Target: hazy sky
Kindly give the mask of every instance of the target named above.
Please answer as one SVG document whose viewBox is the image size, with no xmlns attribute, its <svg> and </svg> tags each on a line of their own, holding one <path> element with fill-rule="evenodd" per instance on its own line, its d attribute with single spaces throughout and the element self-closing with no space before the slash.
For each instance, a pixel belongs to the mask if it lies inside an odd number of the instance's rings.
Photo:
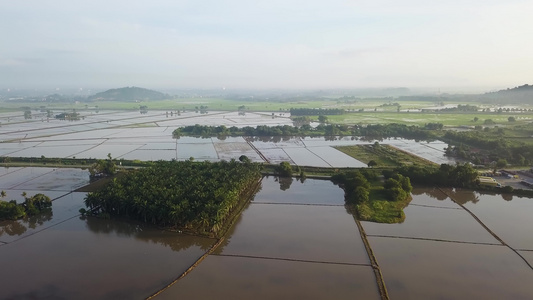
<svg viewBox="0 0 533 300">
<path fill-rule="evenodd" d="M 138 86 L 152 88 L 291 88 L 414 87 L 512 87 L 533 82 L 533 1 L 507 0 L 402 0 L 341 1 L 337 0 L 230 1 L 222 0 L 84 1 L 0 0 L 0 88 L 83 87 L 111 88 L 125 86 Z"/>
</svg>

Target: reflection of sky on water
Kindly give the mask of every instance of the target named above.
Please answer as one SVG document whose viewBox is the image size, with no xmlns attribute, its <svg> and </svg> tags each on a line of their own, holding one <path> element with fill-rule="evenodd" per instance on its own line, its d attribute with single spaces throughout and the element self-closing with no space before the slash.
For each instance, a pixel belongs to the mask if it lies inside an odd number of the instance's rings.
<svg viewBox="0 0 533 300">
<path fill-rule="evenodd" d="M 310 151 L 308 148 L 286 148 L 284 149 L 287 154 L 297 165 L 308 166 L 327 167 L 331 167 L 326 161 Z"/>
<path fill-rule="evenodd" d="M 346 154 L 341 152 L 334 148 L 327 146 L 322 147 L 317 147 L 307 148 L 314 154 L 326 161 L 327 164 L 333 167 L 346 167 L 363 168 L 367 167 L 367 165 L 357 160 Z"/>
<path fill-rule="evenodd" d="M 266 159 L 271 163 L 275 163 L 274 164 L 283 162 L 285 161 L 294 164 L 294 163 L 284 150 L 279 148 L 274 148 L 272 149 L 262 149 L 261 152 Z"/>
<path fill-rule="evenodd" d="M 350 299 L 354 298 L 379 299 L 375 281 L 366 251 L 358 232 L 353 217 L 345 211 L 343 191 L 330 181 L 308 179 L 303 183 L 296 181 L 287 190 L 281 190 L 279 182 L 273 177 L 263 178 L 261 189 L 230 230 L 225 240 L 213 255 L 208 256 L 195 270 L 160 295 L 161 299 L 195 298 L 202 299 L 215 298 L 221 295 L 233 299 Z M 202 288 L 207 282 L 209 283 L 209 289 Z M 307 205 L 289 205 L 289 203 L 298 203 Z"/>
<path fill-rule="evenodd" d="M 271 113 L 246 113 L 243 117 L 236 112 L 210 112 L 206 114 L 191 112 L 170 115 L 165 111 L 150 111 L 142 115 L 136 110 L 131 111 L 102 111 L 98 113 L 91 111 L 79 111 L 85 118 L 78 121 L 61 121 L 53 118 L 47 121 L 33 120 L 20 123 L 8 122 L 1 127 L 2 140 L 12 140 L 8 143 L 0 143 L 0 155 L 15 157 L 68 157 L 105 159 L 108 153 L 117 158 L 147 160 L 166 160 L 176 158 L 169 150 L 175 149 L 176 140 L 172 139 L 172 131 L 179 126 L 185 126 L 198 124 L 217 126 L 221 125 L 238 127 L 264 125 L 293 125 L 288 116 L 272 118 Z M 177 160 L 192 158 L 208 161 L 237 159 L 242 155 L 247 155 L 252 161 L 263 162 L 263 157 L 273 163 L 289 161 L 299 165 L 323 167 L 365 167 L 364 164 L 342 153 L 330 146 L 369 144 L 375 140 L 364 141 L 353 137 L 246 137 L 207 138 L 181 137 L 177 140 Z M 445 143 L 439 142 L 418 142 L 401 139 L 382 139 L 380 143 L 389 144 L 437 163 L 455 162 L 443 156 Z M 45 142 L 40 144 L 32 141 Z"/>
<path fill-rule="evenodd" d="M 495 195 L 475 193 L 475 195 L 480 200 L 476 202 L 465 202 L 464 205 L 474 213 L 480 220 L 500 237 L 504 241 L 512 247 L 525 250 L 533 250 L 533 236 L 530 225 L 532 219 L 531 214 L 533 211 L 533 199 L 529 198 L 523 198 L 515 196 L 511 196 L 511 201 L 504 199 L 505 195 L 496 194 Z M 459 196 L 462 194 L 456 194 Z"/>
<path fill-rule="evenodd" d="M 157 300 L 190 299 L 219 299 L 221 294 L 226 299 L 249 299 L 260 300 L 283 299 L 304 299 L 308 300 L 331 299 L 380 299 L 372 269 L 368 267 L 273 260 L 256 259 L 252 258 L 215 256 L 210 255 L 194 271 L 156 297 Z M 205 288 L 207 282 L 210 288 Z M 220 270 L 232 270 L 227 272 Z"/>
</svg>

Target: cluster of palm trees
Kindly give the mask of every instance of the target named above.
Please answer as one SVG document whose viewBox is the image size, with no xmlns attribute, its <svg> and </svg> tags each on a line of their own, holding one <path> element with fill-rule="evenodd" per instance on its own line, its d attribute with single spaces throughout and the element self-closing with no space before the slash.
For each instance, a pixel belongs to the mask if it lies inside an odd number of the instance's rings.
<svg viewBox="0 0 533 300">
<path fill-rule="evenodd" d="M 207 162 L 177 161 L 158 161 L 149 167 L 130 171 L 114 179 L 100 190 L 86 195 L 85 204 L 90 210 L 98 214 L 124 216 L 161 226 L 179 228 L 190 230 L 200 233 L 217 233 L 220 229 L 232 211 L 246 195 L 248 190 L 258 182 L 261 177 L 260 164 L 250 163 L 244 163 L 233 160 L 213 163 Z"/>
<path fill-rule="evenodd" d="M 10 202 L 0 200 L 0 220 L 16 220 L 26 216 L 34 216 L 51 207 L 52 203 L 51 199 L 47 196 L 43 194 L 39 193 L 34 195 L 35 196 L 27 197 L 26 191 L 21 194 L 25 199 L 23 203 L 18 203 L 14 200 L 8 201 Z M 2 190 L 0 193 L 0 197 L 3 198 L 6 196 L 6 192 Z"/>
</svg>

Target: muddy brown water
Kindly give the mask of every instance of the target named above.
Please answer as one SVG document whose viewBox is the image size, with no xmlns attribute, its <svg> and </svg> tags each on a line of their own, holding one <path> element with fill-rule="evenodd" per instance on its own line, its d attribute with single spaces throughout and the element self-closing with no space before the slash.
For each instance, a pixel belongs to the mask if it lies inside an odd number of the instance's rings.
<svg viewBox="0 0 533 300">
<path fill-rule="evenodd" d="M 94 218 L 82 219 L 76 217 L 26 238 L 0 246 L 0 263 L 3 275 L 0 284 L 0 298 L 7 299 L 143 299 L 169 282 L 174 276 L 187 268 L 208 249 L 214 240 L 182 236 L 133 223 L 120 221 L 102 220 Z"/>
<path fill-rule="evenodd" d="M 379 299 L 379 292 L 370 262 L 353 217 L 345 210 L 343 191 L 328 181 L 307 179 L 304 183 L 294 180 L 288 189 L 284 189 L 276 177 L 263 178 L 262 189 L 242 214 L 235 226 L 229 231 L 223 244 L 210 256 L 184 278 L 156 297 L 156 299 L 167 299 L 190 298 L 207 299 L 224 297 L 229 299 Z"/>
<path fill-rule="evenodd" d="M 463 209 L 445 194 L 451 195 L 457 201 L 464 204 L 479 217 L 482 222 L 502 240 L 511 245 L 529 247 L 530 234 L 524 229 L 517 228 L 528 223 L 523 223 L 533 199 L 514 199 L 508 202 L 503 195 L 484 195 L 471 191 L 445 190 L 446 194 L 438 189 L 414 189 L 413 199 L 405 210 L 406 218 L 404 223 L 391 225 L 363 222 L 371 246 L 376 256 L 384 276 L 390 298 L 397 299 L 533 299 L 533 287 L 528 283 L 533 282 L 533 271 L 519 255 L 493 238 L 484 227 Z M 533 256 L 531 251 L 518 251 L 524 258 L 531 262 Z"/>
<path fill-rule="evenodd" d="M 230 230 L 224 242 L 188 275 L 158 295 L 155 299 L 191 298 L 196 299 L 222 298 L 243 299 L 380 299 L 376 281 L 354 219 L 344 208 L 343 190 L 328 181 L 312 180 L 301 181 L 264 177 L 261 189 Z M 0 223 L 0 263 L 2 278 L 0 282 L 0 299 L 142 299 L 165 287 L 204 254 L 215 241 L 211 239 L 187 236 L 124 220 L 106 220 L 80 217 L 78 211 L 83 205 L 84 192 L 70 192 L 86 178 L 75 171 L 34 170 L 13 168 L 0 174 L 0 188 L 13 195 L 25 191 L 54 193 L 53 211 L 36 219 Z M 414 189 L 413 199 L 405 210 L 406 218 L 402 224 L 362 223 L 380 267 L 391 299 L 533 299 L 533 272 L 515 252 L 500 243 L 464 209 L 450 199 L 449 195 L 469 209 L 490 229 L 532 264 L 533 260 L 531 237 L 528 227 L 533 199 L 483 194 L 460 190 Z"/>
</svg>

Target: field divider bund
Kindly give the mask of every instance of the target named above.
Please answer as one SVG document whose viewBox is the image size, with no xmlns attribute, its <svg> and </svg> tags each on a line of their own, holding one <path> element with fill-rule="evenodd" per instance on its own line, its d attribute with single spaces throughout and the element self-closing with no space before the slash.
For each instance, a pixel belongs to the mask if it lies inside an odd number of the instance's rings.
<svg viewBox="0 0 533 300">
<path fill-rule="evenodd" d="M 13 171 L 5 173 L 5 174 L 0 175 L 0 177 L 6 176 L 12 174 L 10 173 L 14 173 L 22 170 L 23 168 L 24 170 L 24 167 L 20 167 L 22 168 L 19 168 Z"/>
<path fill-rule="evenodd" d="M 389 238 L 401 239 L 420 240 L 424 241 L 445 242 L 449 243 L 468 244 L 478 245 L 499 246 L 505 246 L 505 245 L 498 243 L 475 242 L 461 241 L 454 240 L 438 239 L 432 238 L 410 237 L 405 236 L 385 235 L 374 235 L 370 234 L 366 236 L 368 237 Z"/>
<path fill-rule="evenodd" d="M 448 209 L 457 210 L 462 210 L 462 208 L 458 207 L 457 208 L 451 207 L 434 206 L 430 205 L 416 204 L 409 204 L 409 206 L 416 206 L 420 207 L 437 208 Z"/>
<path fill-rule="evenodd" d="M 517 255 L 526 263 L 529 268 L 533 270 L 533 266 L 515 249 L 506 243 L 497 235 L 484 224 L 476 215 L 462 204 L 458 202 L 441 188 L 439 187 L 438 189 L 456 203 L 469 213 L 474 219 L 492 235 L 496 239 L 503 245 L 507 247 L 511 250 Z"/>
<path fill-rule="evenodd" d="M 103 144 L 108 141 L 109 138 L 102 138 L 103 141 L 99 143 L 98 144 L 81 151 L 73 154 L 70 156 L 74 156 L 73 157 L 84 152 L 91 150 Z"/>
<path fill-rule="evenodd" d="M 304 148 L 308 150 L 311 153 L 327 164 L 329 167 L 330 168 L 335 168 L 323 158 L 315 153 L 309 148 L 304 144 L 305 147 Z"/>
<path fill-rule="evenodd" d="M 376 258 L 368 240 L 366 233 L 362 225 L 354 214 L 353 217 L 357 226 L 362 240 L 366 250 L 371 263 L 372 268 L 375 276 L 379 294 L 382 300 L 390 300 L 388 293 L 382 273 Z"/>
<path fill-rule="evenodd" d="M 311 206 L 316 206 L 335 207 L 343 207 L 346 205 L 342 204 L 320 204 L 302 203 L 287 203 L 269 202 L 253 202 L 250 204 L 256 204 L 275 205 L 288 205 Z"/>
<path fill-rule="evenodd" d="M 253 144 L 253 140 L 252 142 L 251 137 L 243 137 L 247 144 L 267 163 L 270 163 L 270 161 L 263 155 L 261 151 L 259 151 Z"/>
<path fill-rule="evenodd" d="M 306 263 L 327 264 L 340 265 L 357 266 L 372 267 L 372 265 L 370 264 L 353 263 L 345 262 L 320 261 L 312 260 L 307 260 L 291 258 L 270 257 L 266 256 L 241 255 L 239 254 L 213 254 L 213 256 L 229 257 L 242 258 L 256 259 L 275 260 L 282 261 L 299 262 Z"/>
<path fill-rule="evenodd" d="M 220 159 L 220 156 L 218 152 L 216 145 L 215 147 L 215 142 L 214 142 L 212 137 L 208 138 L 211 140 L 211 143 L 215 152 L 217 155 L 217 159 L 221 160 Z"/>
</svg>

